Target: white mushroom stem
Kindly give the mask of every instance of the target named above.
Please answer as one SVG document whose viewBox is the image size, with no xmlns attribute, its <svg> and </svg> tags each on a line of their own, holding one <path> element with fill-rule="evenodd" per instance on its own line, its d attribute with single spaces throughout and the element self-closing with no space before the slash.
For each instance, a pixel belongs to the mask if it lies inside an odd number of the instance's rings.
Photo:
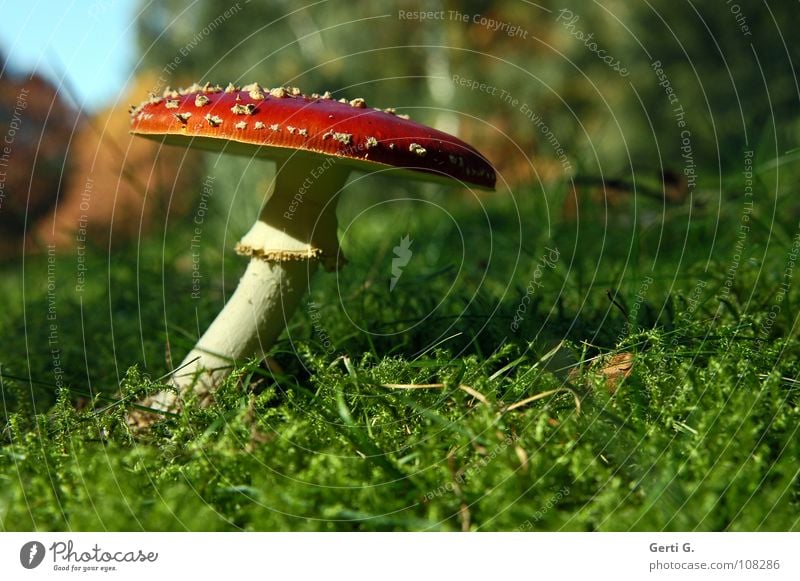
<svg viewBox="0 0 800 581">
<path fill-rule="evenodd" d="M 335 159 L 316 156 L 297 155 L 287 161 L 278 163 L 278 171 L 271 194 L 258 220 L 236 247 L 237 252 L 252 258 L 235 291 L 211 325 L 186 357 L 173 377 L 173 383 L 183 397 L 190 389 L 195 392 L 203 405 L 207 404 L 219 383 L 230 374 L 236 364 L 254 357 L 262 357 L 285 328 L 307 289 L 319 261 L 329 270 L 334 270 L 340 260 L 335 209 L 338 194 L 348 178 L 348 170 L 337 165 Z M 174 392 L 160 392 L 141 405 L 167 411 L 179 410 L 182 402 Z"/>
</svg>

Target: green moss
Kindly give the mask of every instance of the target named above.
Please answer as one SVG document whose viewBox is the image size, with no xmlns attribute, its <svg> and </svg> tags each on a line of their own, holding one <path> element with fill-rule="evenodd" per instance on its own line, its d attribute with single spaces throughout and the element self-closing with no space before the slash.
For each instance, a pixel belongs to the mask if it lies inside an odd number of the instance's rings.
<svg viewBox="0 0 800 581">
<path fill-rule="evenodd" d="M 800 299 L 796 284 L 789 287 L 780 309 L 774 308 L 774 288 L 783 275 L 790 246 L 764 243 L 770 233 L 752 230 L 730 292 L 722 296 L 736 229 L 720 229 L 711 263 L 704 246 L 658 245 L 647 230 L 640 238 L 632 271 L 629 236 L 608 237 L 603 215 L 584 219 L 577 239 L 574 222 L 551 215 L 551 233 L 511 228 L 518 210 L 507 198 L 486 198 L 483 205 L 498 241 L 495 248 L 462 242 L 489 234 L 485 215 L 455 200 L 449 207 L 456 227 L 432 234 L 434 222 L 393 221 L 397 208 L 371 209 L 369 224 L 355 221 L 344 242 L 351 264 L 337 276 L 320 274 L 285 336 L 270 353 L 283 369 L 276 374 L 251 362 L 222 385 L 215 406 L 202 411 L 191 405 L 181 417 L 165 419 L 149 435 L 133 438 L 124 424 L 125 411 L 143 395 L 158 389 L 168 368 L 165 351 L 178 358 L 222 304 L 222 258 L 204 250 L 206 285 L 201 299 L 189 300 L 190 276 L 181 265 L 188 236 L 178 228 L 164 240 L 143 240 L 139 250 L 120 250 L 110 262 L 100 249 L 91 252 L 85 292 L 76 296 L 67 281 L 59 284 L 57 322 L 62 374 L 57 382 L 48 337 L 45 258 L 27 258 L 24 277 L 13 265 L 5 265 L 2 280 L 11 306 L 0 314 L 2 335 L 21 339 L 4 342 L 0 355 L 5 426 L 0 454 L 0 525 L 3 530 L 589 530 L 798 530 L 798 375 L 796 314 L 787 307 Z M 622 351 L 636 354 L 632 372 L 611 394 L 597 358 Z M 408 233 L 420 258 L 390 291 L 391 248 Z M 558 248 L 560 258 L 534 290 L 516 330 L 511 327 L 544 247 Z M 540 195 L 521 190 L 514 201 L 525 216 L 547 211 Z M 688 225 L 675 217 L 664 221 L 664 237 L 679 240 Z M 244 264 L 226 257 L 224 286 L 230 290 Z M 503 409 L 516 401 L 551 390 L 559 390 L 512 412 Z M 444 384 L 442 388 L 406 390 L 383 387 L 387 384 Z M 691 227 L 721 218 L 697 209 Z M 458 387 L 466 384 L 486 397 L 488 406 Z M 790 233 L 790 213 L 776 214 Z M 69 257 L 62 257 L 58 273 L 69 272 Z M 359 215 L 351 198 L 346 215 Z M 163 273 L 162 260 L 176 269 Z M 607 299 L 612 288 L 618 308 Z M 600 253 L 597 240 L 609 241 Z"/>
</svg>

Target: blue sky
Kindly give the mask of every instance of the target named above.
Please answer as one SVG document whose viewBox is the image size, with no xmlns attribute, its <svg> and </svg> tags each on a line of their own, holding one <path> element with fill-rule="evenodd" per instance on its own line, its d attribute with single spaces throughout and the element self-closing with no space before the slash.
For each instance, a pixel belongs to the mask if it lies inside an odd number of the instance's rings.
<svg viewBox="0 0 800 581">
<path fill-rule="evenodd" d="M 136 61 L 134 14 L 139 2 L 135 0 L 0 0 L 0 51 L 7 57 L 11 70 L 18 73 L 34 70 L 57 83 L 64 72 L 78 95 L 83 109 L 95 110 L 113 101 L 127 81 Z M 57 64 L 52 55 L 57 55 Z"/>
</svg>

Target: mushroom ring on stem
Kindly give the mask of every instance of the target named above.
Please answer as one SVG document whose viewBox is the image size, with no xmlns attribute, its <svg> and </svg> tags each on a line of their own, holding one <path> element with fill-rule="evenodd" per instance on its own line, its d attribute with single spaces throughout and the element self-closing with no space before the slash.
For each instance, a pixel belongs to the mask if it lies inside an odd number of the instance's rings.
<svg viewBox="0 0 800 581">
<path fill-rule="evenodd" d="M 233 295 L 175 373 L 172 380 L 177 392 L 164 391 L 141 403 L 154 411 L 179 411 L 182 395 L 193 389 L 202 403 L 207 403 L 220 381 L 241 361 L 262 354 L 276 340 L 307 290 L 311 269 L 319 262 L 329 272 L 342 264 L 337 235 L 336 198 L 352 171 L 372 171 L 395 168 L 389 175 L 493 189 L 496 177 L 491 164 L 474 148 L 455 137 L 413 121 L 391 109 L 368 109 L 363 99 L 334 100 L 329 93 L 305 95 L 292 86 L 265 90 L 256 83 L 242 87 L 194 86 L 181 90 L 169 90 L 131 109 L 131 130 L 134 134 L 175 145 L 270 159 L 278 164 L 273 189 L 255 224 L 236 246 L 237 253 L 250 257 L 250 262 Z M 131 415 L 131 425 L 147 423 L 140 412 Z"/>
</svg>

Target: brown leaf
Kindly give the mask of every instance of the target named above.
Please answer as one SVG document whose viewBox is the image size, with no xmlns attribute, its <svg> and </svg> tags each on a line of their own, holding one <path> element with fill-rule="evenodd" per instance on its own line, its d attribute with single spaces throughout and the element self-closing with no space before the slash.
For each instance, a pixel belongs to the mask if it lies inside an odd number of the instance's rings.
<svg viewBox="0 0 800 581">
<path fill-rule="evenodd" d="M 622 352 L 607 358 L 598 360 L 599 367 L 599 371 L 606 379 L 606 387 L 613 394 L 621 382 L 630 375 L 634 362 L 634 354 L 627 352 Z"/>
</svg>

